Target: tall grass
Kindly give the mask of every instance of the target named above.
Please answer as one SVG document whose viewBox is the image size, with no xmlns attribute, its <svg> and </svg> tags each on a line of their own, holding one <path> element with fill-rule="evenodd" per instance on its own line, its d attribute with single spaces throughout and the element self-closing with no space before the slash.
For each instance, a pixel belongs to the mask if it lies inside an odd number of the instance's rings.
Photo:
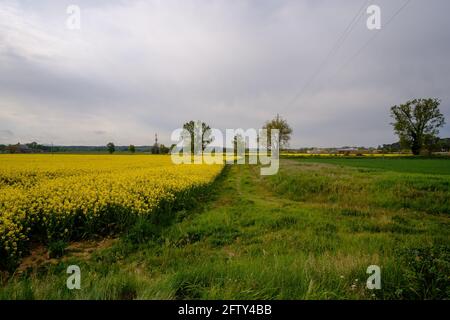
<svg viewBox="0 0 450 320">
<path fill-rule="evenodd" d="M 373 207 L 396 209 L 410 209 L 437 214 L 450 214 L 450 176 L 444 175 L 416 174 L 379 170 L 356 169 L 345 167 L 314 165 L 316 164 L 299 164 L 302 170 L 291 166 L 288 170 L 283 171 L 279 174 L 271 177 L 271 187 L 278 193 L 298 201 L 310 201 L 334 203 L 345 205 L 367 205 Z M 399 160 L 386 160 L 395 162 Z M 375 160 L 364 160 L 370 162 Z"/>
<path fill-rule="evenodd" d="M 55 263 L 44 264 L 40 268 L 3 280 L 5 284 L 0 289 L 0 298 L 5 299 L 347 299 L 441 299 L 450 297 L 448 282 L 449 264 L 450 219 L 446 204 L 435 199 L 445 199 L 445 178 L 437 176 L 413 175 L 392 172 L 364 171 L 357 169 L 283 161 L 279 176 L 263 178 L 259 174 L 259 168 L 251 166 L 231 166 L 205 197 L 198 199 L 195 206 L 176 212 L 170 222 L 159 226 L 141 221 L 110 247 L 96 251 L 85 260 L 69 253 Z M 65 286 L 65 270 L 69 264 L 78 264 L 82 271 L 81 290 L 68 290 Z M 365 287 L 367 266 L 374 264 L 381 267 L 382 289 L 371 291 Z M 414 205 L 405 206 L 403 189 L 424 192 Z"/>
</svg>

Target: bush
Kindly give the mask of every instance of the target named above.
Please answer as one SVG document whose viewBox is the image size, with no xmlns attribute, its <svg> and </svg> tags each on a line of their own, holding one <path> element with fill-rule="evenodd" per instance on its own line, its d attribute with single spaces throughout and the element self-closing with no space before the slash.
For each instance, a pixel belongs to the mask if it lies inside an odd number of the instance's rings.
<svg viewBox="0 0 450 320">
<path fill-rule="evenodd" d="M 152 241 L 158 238 L 161 232 L 161 227 L 148 219 L 143 217 L 139 217 L 136 222 L 127 232 L 125 236 L 124 240 L 133 244 L 140 244 Z"/>
<path fill-rule="evenodd" d="M 48 245 L 48 253 L 50 258 L 58 258 L 64 255 L 65 252 L 68 245 L 68 243 L 64 241 L 60 240 L 52 242 L 51 241 Z"/>
</svg>

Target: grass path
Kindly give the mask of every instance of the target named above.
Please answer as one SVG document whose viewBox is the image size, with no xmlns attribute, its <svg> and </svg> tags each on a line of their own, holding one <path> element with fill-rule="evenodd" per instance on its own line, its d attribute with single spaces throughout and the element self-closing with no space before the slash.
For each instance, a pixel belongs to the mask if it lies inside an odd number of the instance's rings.
<svg viewBox="0 0 450 320">
<path fill-rule="evenodd" d="M 401 214 L 395 211 L 375 210 L 358 217 L 358 211 L 350 211 L 337 205 L 318 202 L 296 201 L 272 191 L 269 179 L 260 176 L 258 167 L 238 165 L 230 167 L 223 177 L 219 178 L 213 192 L 193 210 L 180 212 L 169 226 L 155 230 L 144 224 L 106 249 L 95 251 L 86 260 L 74 255 L 68 255 L 58 262 L 43 266 L 39 272 L 30 272 L 7 282 L 0 290 L 0 298 L 77 299 L 294 299 L 351 299 L 394 298 L 398 294 L 397 289 L 404 285 L 402 266 L 398 262 L 397 249 L 403 246 L 411 246 L 417 243 L 432 243 L 448 239 L 448 218 L 411 213 L 412 218 L 420 219 L 420 227 L 411 230 L 401 229 L 397 232 L 385 227 L 395 225 Z M 366 269 L 371 264 L 381 265 L 383 270 L 383 290 L 374 293 L 365 289 Z M 65 289 L 66 269 L 69 264 L 78 264 L 82 272 L 82 289 L 73 291 Z M 283 170 L 303 170 L 295 161 L 283 160 Z"/>
</svg>

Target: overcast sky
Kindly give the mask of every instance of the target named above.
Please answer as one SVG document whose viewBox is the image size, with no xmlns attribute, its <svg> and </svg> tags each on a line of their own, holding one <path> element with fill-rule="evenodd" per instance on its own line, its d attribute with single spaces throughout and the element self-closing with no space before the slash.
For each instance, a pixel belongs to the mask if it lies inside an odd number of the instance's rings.
<svg viewBox="0 0 450 320">
<path fill-rule="evenodd" d="M 156 131 L 163 143 L 169 144 L 170 133 L 189 119 L 202 119 L 215 128 L 259 128 L 265 121 L 278 113 L 289 121 L 294 130 L 291 147 L 355 145 L 375 146 L 396 141 L 390 125 L 389 107 L 415 97 L 434 97 L 442 99 L 441 110 L 450 123 L 450 0 L 412 0 L 394 19 L 390 19 L 406 0 L 287 0 L 227 0 L 95 1 L 91 0 L 17 1 L 0 0 L 0 143 L 36 142 L 66 145 L 105 145 L 109 140 L 119 145 L 152 145 Z M 371 31 L 365 26 L 368 15 L 364 9 L 352 30 L 337 52 L 328 53 L 364 3 L 381 6 L 382 31 Z M 71 30 L 66 27 L 67 5 L 77 4 L 81 10 L 81 30 Z M 441 130 L 441 136 L 450 137 L 450 124 Z"/>
</svg>

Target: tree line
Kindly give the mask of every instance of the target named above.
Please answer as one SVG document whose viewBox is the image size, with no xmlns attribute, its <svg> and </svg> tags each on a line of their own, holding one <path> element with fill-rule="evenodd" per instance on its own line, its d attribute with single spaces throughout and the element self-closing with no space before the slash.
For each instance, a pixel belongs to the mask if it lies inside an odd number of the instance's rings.
<svg viewBox="0 0 450 320">
<path fill-rule="evenodd" d="M 443 151 L 450 151 L 450 138 L 442 139 L 438 137 L 439 131 L 445 124 L 445 119 L 439 108 L 441 100 L 434 98 L 408 100 L 403 104 L 392 106 L 390 110 L 390 115 L 393 120 L 392 125 L 395 133 L 399 138 L 399 142 L 389 145 L 378 146 L 378 149 L 387 152 L 397 152 L 405 148 L 409 148 L 414 155 L 420 155 L 425 149 L 429 153 Z M 0 152 L 17 153 L 58 152 L 102 152 L 106 151 L 113 155 L 116 151 L 127 152 L 133 154 L 137 152 L 150 152 L 154 154 L 168 154 L 175 145 L 173 143 L 170 147 L 156 143 L 152 146 L 137 147 L 134 145 L 116 147 L 114 143 L 110 142 L 104 147 L 97 147 L 73 146 L 71 147 L 42 145 L 34 142 L 23 145 L 19 143 L 14 145 L 0 145 Z M 275 129 L 279 130 L 279 139 L 278 144 L 282 150 L 288 148 L 293 130 L 286 120 L 277 114 L 274 118 L 265 122 L 262 128 L 267 130 L 269 138 L 271 134 L 271 131 Z M 201 144 L 203 149 L 213 141 L 210 130 L 212 128 L 205 122 L 201 122 Z M 183 124 L 183 128 L 191 135 L 191 150 L 194 151 L 195 121 L 191 120 Z M 244 137 L 234 136 L 234 142 L 235 150 L 237 144 L 241 142 Z"/>
<path fill-rule="evenodd" d="M 393 120 L 391 124 L 400 141 L 392 145 L 387 145 L 379 146 L 380 150 L 392 152 L 400 151 L 404 148 L 409 148 L 414 155 L 420 155 L 425 149 L 430 154 L 434 152 L 446 151 L 450 151 L 450 138 L 442 139 L 438 137 L 439 131 L 445 124 L 445 119 L 439 108 L 441 100 L 434 98 L 428 98 L 424 99 L 416 99 L 410 100 L 403 104 L 392 106 L 390 110 L 390 114 Z M 288 122 L 277 114 L 275 118 L 265 122 L 263 129 L 267 129 L 269 138 L 271 130 L 275 129 L 279 130 L 279 142 L 280 149 L 285 149 L 289 146 L 289 142 L 293 131 Z M 202 148 L 204 148 L 213 141 L 208 132 L 212 128 L 207 124 L 202 122 L 201 128 L 202 132 Z M 190 121 L 182 126 L 191 134 L 191 150 L 193 150 L 194 131 L 195 121 Z M 243 137 L 237 136 L 234 139 L 235 150 L 237 144 L 242 142 Z"/>
</svg>

